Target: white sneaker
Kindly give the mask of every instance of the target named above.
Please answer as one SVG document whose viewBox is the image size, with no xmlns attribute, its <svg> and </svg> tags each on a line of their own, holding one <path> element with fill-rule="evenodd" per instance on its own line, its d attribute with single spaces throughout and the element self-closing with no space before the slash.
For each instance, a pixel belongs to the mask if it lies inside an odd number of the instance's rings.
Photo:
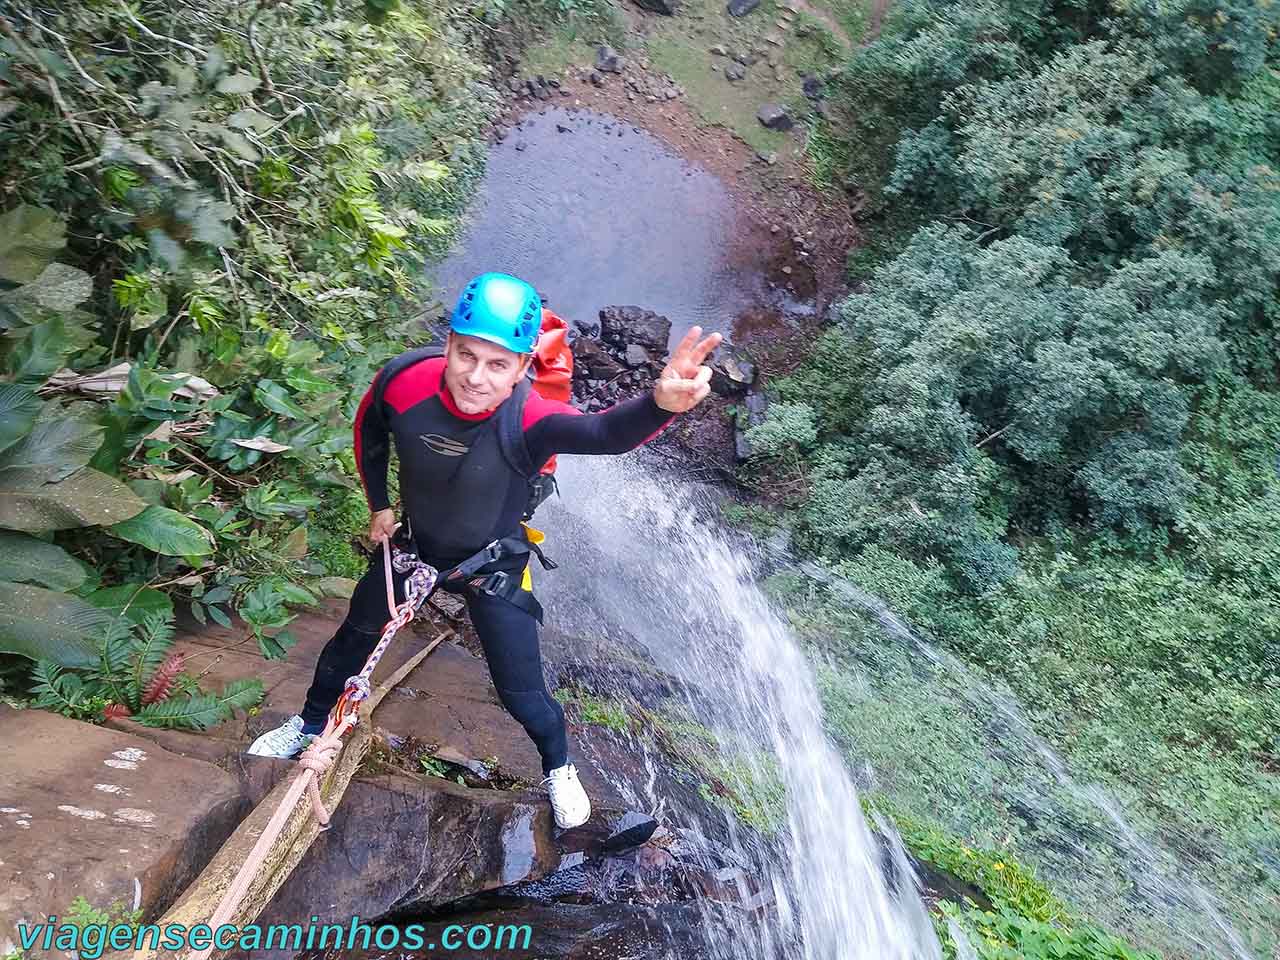
<svg viewBox="0 0 1280 960">
<path fill-rule="evenodd" d="M 315 739 L 314 735 L 302 733 L 303 721 L 300 715 L 294 715 L 279 727 L 269 731 L 257 738 L 247 750 L 245 754 L 290 759 L 300 753 Z"/>
<path fill-rule="evenodd" d="M 552 770 L 542 783 L 547 786 L 557 828 L 568 829 L 579 826 L 589 819 L 591 812 L 591 805 L 586 793 L 579 781 L 576 769 L 572 763 Z"/>
</svg>

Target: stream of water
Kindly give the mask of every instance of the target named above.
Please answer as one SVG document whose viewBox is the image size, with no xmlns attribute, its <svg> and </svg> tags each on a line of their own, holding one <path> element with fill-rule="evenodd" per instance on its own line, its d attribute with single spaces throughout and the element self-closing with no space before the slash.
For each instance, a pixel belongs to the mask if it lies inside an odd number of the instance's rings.
<svg viewBox="0 0 1280 960">
<path fill-rule="evenodd" d="M 569 633 L 599 631 L 602 618 L 637 638 L 659 662 L 700 694 L 686 705 L 699 722 L 726 734 L 725 754 L 744 766 L 743 780 L 783 787 L 784 822 L 765 862 L 746 831 L 733 839 L 742 858 L 763 874 L 761 885 L 772 907 L 762 914 L 739 912 L 708 915 L 708 955 L 727 960 L 745 957 L 805 960 L 937 960 L 941 953 L 910 868 L 898 849 L 890 883 L 882 864 L 884 854 L 865 821 L 854 784 L 825 730 L 812 670 L 795 639 L 756 586 L 753 559 L 735 550 L 706 516 L 692 489 L 674 490 L 625 461 L 595 458 L 561 467 L 567 507 L 549 509 L 552 527 L 580 552 L 573 566 L 589 565 L 591 577 L 558 577 L 554 591 L 548 591 L 550 620 Z M 687 824 L 692 811 L 669 809 L 670 798 L 654 793 L 651 785 L 619 782 L 648 810 L 666 808 L 672 822 Z"/>
</svg>

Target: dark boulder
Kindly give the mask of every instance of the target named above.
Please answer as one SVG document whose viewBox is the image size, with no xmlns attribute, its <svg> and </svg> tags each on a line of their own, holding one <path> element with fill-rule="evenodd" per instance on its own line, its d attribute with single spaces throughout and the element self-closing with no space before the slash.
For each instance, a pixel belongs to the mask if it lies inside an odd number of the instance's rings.
<svg viewBox="0 0 1280 960">
<path fill-rule="evenodd" d="M 604 342 L 618 351 L 625 351 L 628 344 L 638 344 L 654 355 L 661 357 L 666 356 L 672 323 L 665 317 L 637 306 L 611 306 L 600 310 L 601 337 Z"/>
<path fill-rule="evenodd" d="M 790 130 L 793 125 L 793 121 L 786 109 L 776 104 L 765 104 L 759 108 L 757 115 L 759 122 L 767 128 L 780 132 Z"/>
</svg>

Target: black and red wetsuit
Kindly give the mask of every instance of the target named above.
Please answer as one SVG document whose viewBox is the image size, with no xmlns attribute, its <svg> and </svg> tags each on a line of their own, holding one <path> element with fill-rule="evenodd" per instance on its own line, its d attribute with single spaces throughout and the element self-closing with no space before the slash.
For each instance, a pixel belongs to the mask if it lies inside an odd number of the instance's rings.
<svg viewBox="0 0 1280 960">
<path fill-rule="evenodd" d="M 380 392 L 377 377 L 358 407 L 355 426 L 355 455 L 371 512 L 389 508 L 388 465 L 392 439 L 398 456 L 401 504 L 420 557 L 442 571 L 471 556 L 494 540 L 518 532 L 528 498 L 528 480 L 507 467 L 499 451 L 495 417 L 499 411 L 469 415 L 459 410 L 444 384 L 445 358 L 429 358 L 400 370 Z M 522 724 L 540 751 L 545 773 L 568 762 L 563 711 L 545 688 L 534 616 L 500 597 L 467 591 L 468 614 L 483 646 L 496 689 L 506 709 Z M 555 454 L 617 454 L 633 449 L 662 430 L 674 415 L 660 409 L 649 392 L 597 414 L 584 414 L 569 405 L 529 393 L 520 423 L 531 463 L 539 466 Z M 322 652 L 302 714 L 306 732 L 318 732 L 349 677 L 360 669 L 388 620 L 383 564 L 377 555 L 354 591 L 347 618 Z M 395 576 L 396 602 L 404 600 L 403 578 Z"/>
<path fill-rule="evenodd" d="M 442 570 L 469 557 L 495 539 L 516 533 L 528 499 L 527 479 L 505 468 L 493 422 L 496 411 L 468 415 L 457 407 L 444 384 L 445 358 L 430 358 L 404 369 L 385 386 L 381 405 L 375 402 L 378 384 L 376 379 L 358 408 L 355 426 L 355 456 L 371 512 L 391 507 L 387 486 L 389 442 L 393 437 L 399 463 L 400 498 L 422 558 Z M 618 454 L 633 449 L 661 430 L 674 415 L 658 407 L 649 392 L 600 413 L 585 415 L 567 403 L 549 400 L 532 391 L 524 407 L 521 427 L 531 463 L 540 466 L 555 454 Z"/>
</svg>

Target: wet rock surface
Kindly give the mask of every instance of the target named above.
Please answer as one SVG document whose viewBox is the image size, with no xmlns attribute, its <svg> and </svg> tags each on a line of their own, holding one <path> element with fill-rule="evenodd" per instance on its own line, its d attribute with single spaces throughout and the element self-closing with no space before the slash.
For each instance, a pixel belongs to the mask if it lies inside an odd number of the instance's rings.
<svg viewBox="0 0 1280 960">
<path fill-rule="evenodd" d="M 62 915 L 78 895 L 98 905 L 117 900 L 152 912 L 165 908 L 190 882 L 247 811 L 235 776 L 205 761 L 184 757 L 131 734 L 82 723 L 40 710 L 16 710 L 0 704 L 0 858 L 0 954 L 16 953 L 17 923 L 35 924 L 51 914 Z M 39 948 L 27 951 L 29 957 L 45 956 Z"/>
<path fill-rule="evenodd" d="M 598 322 L 587 324 L 575 324 L 576 336 L 573 343 L 573 398 L 579 406 L 590 412 L 601 410 L 652 386 L 668 361 L 667 345 L 671 337 L 672 321 L 641 306 L 610 306 L 599 312 Z M 712 390 L 720 397 L 741 397 L 755 382 L 755 365 L 747 351 L 723 342 L 707 363 L 712 369 Z"/>
</svg>

